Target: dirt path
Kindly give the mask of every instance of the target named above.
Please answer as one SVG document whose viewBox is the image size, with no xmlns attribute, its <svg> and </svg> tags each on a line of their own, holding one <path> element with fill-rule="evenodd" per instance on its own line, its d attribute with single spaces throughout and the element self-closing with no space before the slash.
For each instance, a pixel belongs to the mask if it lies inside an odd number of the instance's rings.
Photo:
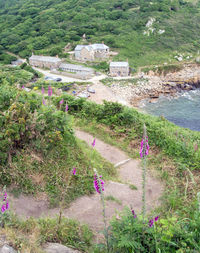
<svg viewBox="0 0 200 253">
<path fill-rule="evenodd" d="M 132 207 L 136 212 L 141 212 L 142 202 L 142 171 L 140 165 L 140 161 L 131 159 L 122 151 L 113 146 L 109 145 L 98 139 L 96 139 L 95 149 L 106 159 L 115 165 L 125 161 L 127 162 L 119 167 L 119 174 L 120 178 L 123 183 L 114 182 L 110 181 L 105 183 L 105 196 L 111 195 L 122 202 L 118 203 L 114 201 L 106 201 L 106 216 L 109 221 L 113 215 L 120 211 L 126 206 Z M 64 210 L 64 216 L 76 219 L 83 223 L 87 223 L 94 232 L 98 232 L 103 229 L 102 208 L 100 201 L 100 197 L 97 193 L 90 196 L 84 196 L 79 198 L 72 203 L 70 207 Z M 48 215 L 52 217 L 59 213 L 59 208 L 49 209 L 47 201 L 38 201 L 32 198 L 21 195 L 19 198 L 12 198 L 12 208 L 18 215 L 28 217 L 32 216 L 37 217 Z M 159 204 L 159 197 L 161 196 L 163 189 L 163 184 L 148 174 L 147 179 L 146 191 L 147 203 L 147 209 L 148 211 Z M 87 133 L 77 130 L 75 135 L 80 139 L 86 141 L 90 146 L 94 137 Z M 129 184 L 132 184 L 138 188 L 135 190 L 130 189 Z"/>
</svg>

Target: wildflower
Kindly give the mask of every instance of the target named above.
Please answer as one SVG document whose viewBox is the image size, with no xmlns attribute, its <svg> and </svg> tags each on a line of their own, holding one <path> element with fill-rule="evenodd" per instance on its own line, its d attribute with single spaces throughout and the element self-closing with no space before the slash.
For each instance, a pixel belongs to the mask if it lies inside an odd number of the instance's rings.
<svg viewBox="0 0 200 253">
<path fill-rule="evenodd" d="M 59 102 L 60 104 L 61 106 L 64 102 L 64 99 L 63 99 Z"/>
<path fill-rule="evenodd" d="M 96 139 L 94 139 L 92 143 L 93 148 L 95 145 Z"/>
<path fill-rule="evenodd" d="M 6 210 L 10 209 L 9 208 L 9 202 L 7 200 L 6 205 Z"/>
<path fill-rule="evenodd" d="M 46 105 L 46 103 L 44 97 L 42 101 L 43 105 L 47 106 Z"/>
<path fill-rule="evenodd" d="M 151 219 L 149 221 L 149 227 L 152 227 L 154 225 L 154 221 L 155 220 Z"/>
<path fill-rule="evenodd" d="M 51 86 L 48 86 L 48 96 L 52 96 L 52 90 Z"/>
<path fill-rule="evenodd" d="M 4 213 L 6 209 L 6 205 L 4 203 L 1 208 L 1 212 Z"/>
<path fill-rule="evenodd" d="M 22 88 L 23 89 L 26 87 L 23 85 Z"/>
<path fill-rule="evenodd" d="M 132 209 L 131 211 L 133 215 L 133 218 L 137 218 L 137 216 L 134 210 Z"/>
<path fill-rule="evenodd" d="M 45 92 L 45 90 L 43 86 L 42 85 L 42 89 L 41 90 L 43 95 Z"/>
<path fill-rule="evenodd" d="M 159 217 L 160 216 L 157 216 L 154 218 L 155 222 L 158 221 Z"/>
<path fill-rule="evenodd" d="M 66 103 L 65 112 L 69 111 L 68 110 L 68 105 Z"/>
<path fill-rule="evenodd" d="M 76 168 L 73 168 L 73 172 L 72 170 L 73 175 L 76 175 Z"/>
<path fill-rule="evenodd" d="M 159 217 L 160 216 L 157 216 L 154 218 L 149 220 L 149 227 L 152 227 L 154 224 L 154 220 L 155 222 L 158 221 Z"/>
<path fill-rule="evenodd" d="M 97 193 L 101 193 L 101 191 L 104 191 L 104 183 L 102 179 L 100 179 L 102 176 L 99 176 L 99 178 L 98 177 L 95 173 L 94 178 L 94 187 Z M 99 185 L 100 182 L 101 185 Z"/>
<path fill-rule="evenodd" d="M 140 157 L 142 158 L 148 155 L 149 153 L 149 146 L 148 141 L 148 137 L 147 135 L 144 139 L 143 138 L 141 142 L 140 153 Z"/>
<path fill-rule="evenodd" d="M 6 201 L 7 197 L 7 192 L 4 193 L 4 197 L 3 201 Z"/>
</svg>

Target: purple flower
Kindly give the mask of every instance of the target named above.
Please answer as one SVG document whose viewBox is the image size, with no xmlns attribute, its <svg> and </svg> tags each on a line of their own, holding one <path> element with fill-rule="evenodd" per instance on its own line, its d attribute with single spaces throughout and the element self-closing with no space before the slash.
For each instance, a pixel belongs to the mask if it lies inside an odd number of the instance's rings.
<svg viewBox="0 0 200 253">
<path fill-rule="evenodd" d="M 148 136 L 146 136 L 146 143 L 144 139 L 143 138 L 141 142 L 140 153 L 140 157 L 142 158 L 148 155 L 149 153 L 149 147 L 148 140 Z"/>
<path fill-rule="evenodd" d="M 157 216 L 154 218 L 149 220 L 149 227 L 152 227 L 154 224 L 154 220 L 155 222 L 158 221 L 159 217 L 160 216 Z"/>
<path fill-rule="evenodd" d="M 73 175 L 76 175 L 76 168 L 73 168 L 73 172 L 72 170 Z"/>
<path fill-rule="evenodd" d="M 23 89 L 26 87 L 23 85 L 22 88 Z"/>
<path fill-rule="evenodd" d="M 149 227 L 152 227 L 154 225 L 154 221 L 155 220 L 151 219 L 149 221 Z"/>
<path fill-rule="evenodd" d="M 99 180 L 98 180 L 96 173 L 94 176 L 94 180 L 93 184 L 94 182 L 94 187 L 97 193 L 101 193 L 101 190 L 104 191 L 104 183 L 102 179 L 100 179 L 100 177 L 102 177 L 103 176 L 99 176 Z M 100 182 L 101 185 L 99 185 L 98 181 L 101 181 Z"/>
<path fill-rule="evenodd" d="M 43 95 L 45 92 L 45 90 L 43 86 L 41 90 L 42 92 Z"/>
<path fill-rule="evenodd" d="M 4 193 L 4 197 L 3 201 L 6 201 L 7 197 L 7 192 Z"/>
<path fill-rule="evenodd" d="M 1 212 L 4 213 L 6 209 L 6 205 L 4 203 L 1 208 Z"/>
<path fill-rule="evenodd" d="M 93 148 L 95 145 L 96 139 L 94 139 L 92 143 Z"/>
<path fill-rule="evenodd" d="M 68 110 L 68 105 L 66 103 L 65 112 L 69 111 Z"/>
<path fill-rule="evenodd" d="M 52 90 L 51 86 L 48 86 L 48 96 L 52 96 Z"/>
<path fill-rule="evenodd" d="M 60 104 L 61 106 L 64 102 L 64 99 L 63 99 L 59 102 Z"/>
<path fill-rule="evenodd" d="M 6 205 L 6 210 L 10 209 L 9 208 L 9 202 L 7 200 Z"/>
<path fill-rule="evenodd" d="M 132 214 L 133 214 L 133 218 L 137 218 L 137 216 L 134 210 L 131 210 Z"/>
<path fill-rule="evenodd" d="M 43 105 L 47 106 L 46 105 L 46 103 L 44 97 L 42 100 Z"/>
</svg>

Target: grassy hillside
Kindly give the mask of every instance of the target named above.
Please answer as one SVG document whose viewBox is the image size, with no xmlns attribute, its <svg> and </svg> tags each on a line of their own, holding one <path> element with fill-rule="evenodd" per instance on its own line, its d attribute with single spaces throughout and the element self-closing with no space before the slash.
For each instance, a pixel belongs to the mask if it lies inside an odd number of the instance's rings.
<svg viewBox="0 0 200 253">
<path fill-rule="evenodd" d="M 103 41 L 112 48 L 120 52 L 116 59 L 125 60 L 127 57 L 133 67 L 155 63 L 162 63 L 166 61 L 174 60 L 175 51 L 182 53 L 190 53 L 195 54 L 199 49 L 199 44 L 200 36 L 199 32 L 200 24 L 200 5 L 199 1 L 174 0 L 115 0 L 108 1 L 104 0 L 66 0 L 49 0 L 45 1 L 33 0 L 6 0 L 8 1 L 0 0 L 0 47 L 6 49 L 23 57 L 28 57 L 33 52 L 53 55 L 62 54 L 62 49 L 67 43 L 71 43 L 73 47 L 82 40 L 82 34 L 86 34 L 88 42 L 99 42 Z M 147 29 L 146 25 L 150 18 L 155 18 L 152 27 L 155 31 L 149 32 L 149 36 L 144 34 Z M 163 29 L 164 33 L 159 34 Z"/>
</svg>

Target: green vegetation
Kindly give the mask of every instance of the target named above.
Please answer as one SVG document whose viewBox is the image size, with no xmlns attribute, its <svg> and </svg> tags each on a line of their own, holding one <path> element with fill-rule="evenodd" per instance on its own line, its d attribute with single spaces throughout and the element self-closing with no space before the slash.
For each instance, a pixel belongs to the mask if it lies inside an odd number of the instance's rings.
<svg viewBox="0 0 200 253">
<path fill-rule="evenodd" d="M 7 239 L 11 242 L 13 247 L 23 253 L 28 252 L 42 253 L 41 245 L 47 242 L 54 242 L 61 243 L 64 245 L 79 249 L 84 252 L 88 252 L 88 248 L 91 246 L 93 234 L 86 225 L 81 225 L 76 221 L 64 218 L 63 217 L 60 226 L 58 226 L 57 218 L 44 218 L 36 219 L 30 218 L 24 221 L 18 218 L 14 215 L 10 213 L 7 220 L 5 228 L 1 228 L 0 235 L 6 235 Z"/>
<path fill-rule="evenodd" d="M 151 215 L 159 213 L 160 217 L 153 227 L 149 227 L 147 217 L 144 225 L 141 221 L 140 216 L 134 217 L 128 210 L 117 219 L 112 220 L 109 235 L 111 252 L 155 252 L 160 250 L 164 252 L 191 252 L 200 249 L 199 240 L 200 233 L 199 229 L 200 219 L 198 207 L 197 196 L 199 181 L 200 153 L 199 147 L 200 141 L 200 133 L 178 127 L 164 119 L 140 113 L 134 109 L 128 108 L 116 103 L 105 102 L 102 106 L 82 99 L 77 99 L 66 94 L 59 97 L 45 97 L 46 103 L 51 106 L 42 106 L 42 96 L 32 92 L 28 93 L 15 87 L 15 83 L 25 84 L 34 78 L 33 70 L 6 67 L 1 69 L 0 77 L 0 131 L 0 159 L 0 185 L 6 185 L 15 192 L 20 191 L 24 193 L 34 194 L 43 193 L 50 202 L 50 206 L 56 206 L 64 195 L 66 205 L 79 196 L 92 193 L 94 189 L 92 184 L 93 172 L 91 168 L 96 167 L 105 180 L 116 176 L 116 172 L 112 165 L 105 161 L 93 150 L 83 142 L 77 140 L 73 133 L 74 121 L 79 126 L 110 143 L 123 149 L 132 157 L 139 157 L 138 150 L 143 131 L 143 124 L 146 123 L 150 147 L 150 155 L 148 161 L 148 168 L 156 168 L 162 178 L 166 183 L 166 187 L 162 207 L 153 211 Z M 46 219 L 19 221 L 9 216 L 3 229 L 3 233 L 10 237 L 14 247 L 25 250 L 36 247 L 47 241 L 60 242 L 66 245 L 71 245 L 86 252 L 90 252 L 91 240 L 92 236 L 87 227 L 83 227 L 71 220 L 63 219 L 59 227 L 56 219 Z M 66 195 L 65 192 L 70 174 L 74 166 L 80 172 L 73 176 Z M 117 199 L 107 195 L 106 201 L 114 201 L 120 204 Z M 102 250 L 95 249 L 91 252 L 106 252 L 102 244 Z M 65 112 L 66 102 L 69 107 L 69 112 Z M 60 105 L 61 98 L 65 102 Z M 131 189 L 136 188 L 130 184 Z"/>
<path fill-rule="evenodd" d="M 1 144 L 0 149 L 0 156 L 1 160 L 0 165 L 1 170 L 0 175 L 0 184 L 10 186 L 14 185 L 22 192 L 36 195 L 39 191 L 45 193 L 52 206 L 58 205 L 62 193 L 65 189 L 68 183 L 69 176 L 73 167 L 77 168 L 79 172 L 77 176 L 74 176 L 64 202 L 68 203 L 79 196 L 85 194 L 91 194 L 94 190 L 91 183 L 93 176 L 93 171 L 89 168 L 98 167 L 101 174 L 107 179 L 116 174 L 113 166 L 101 158 L 99 154 L 90 150 L 85 144 L 77 140 L 74 136 L 72 126 L 72 117 L 64 112 L 57 110 L 57 108 L 51 104 L 50 98 L 46 98 L 47 103 L 51 105 L 47 107 L 42 105 L 42 97 L 34 93 L 27 93 L 14 87 L 13 82 L 20 80 L 24 82 L 31 78 L 33 74 L 23 70 L 15 69 L 15 80 L 12 76 L 14 71 L 9 72 L 7 68 L 5 70 L 6 75 L 2 74 L 2 82 L 0 88 L 0 103 L 1 107 L 0 120 L 0 131 L 1 129 L 0 140 Z M 17 74 L 20 74 L 23 78 L 19 79 Z"/>
<path fill-rule="evenodd" d="M 49 0 L 45 1 L 21 0 L 9 0 L 0 2 L 0 45 L 5 49 L 19 55 L 24 58 L 29 57 L 32 51 L 53 56 L 56 55 L 64 56 L 63 49 L 67 43 L 71 43 L 72 48 L 77 44 L 82 42 L 82 36 L 85 32 L 88 43 L 99 42 L 103 41 L 115 50 L 121 52 L 113 59 L 120 60 L 126 60 L 128 57 L 131 65 L 136 67 L 141 66 L 162 63 L 170 60 L 175 62 L 174 53 L 178 50 L 180 53 L 187 52 L 195 55 L 199 47 L 199 25 L 200 5 L 199 1 L 171 0 L 123 0 L 77 1 L 71 0 L 67 1 L 59 0 L 53 1 Z M 146 26 L 151 17 L 156 19 L 152 26 L 156 30 L 148 36 L 143 34 L 147 29 Z M 164 33 L 160 34 L 158 33 L 164 29 Z"/>
</svg>

